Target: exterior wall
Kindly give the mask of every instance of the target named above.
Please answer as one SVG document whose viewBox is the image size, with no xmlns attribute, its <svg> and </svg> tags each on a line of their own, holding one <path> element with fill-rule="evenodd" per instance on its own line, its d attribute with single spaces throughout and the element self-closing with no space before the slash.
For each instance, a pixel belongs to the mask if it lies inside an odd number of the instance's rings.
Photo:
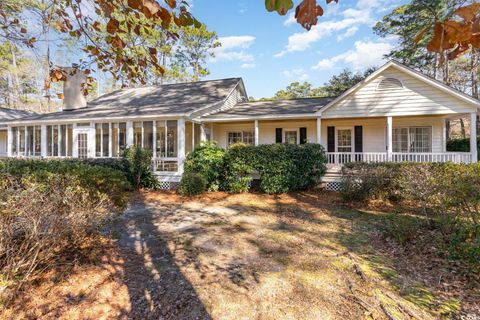
<svg viewBox="0 0 480 320">
<path fill-rule="evenodd" d="M 7 156 L 7 130 L 0 130 L 0 157 L 4 157 Z"/>
<path fill-rule="evenodd" d="M 475 112 L 475 108 L 471 105 L 440 90 L 420 80 L 393 67 L 389 67 L 383 72 L 364 86 L 352 93 L 343 100 L 322 113 L 322 118 L 365 117 L 388 116 L 398 116 L 446 114 L 465 113 Z M 377 90 L 378 85 L 384 78 L 396 78 L 402 82 L 404 89 L 397 89 L 381 91 Z"/>
<path fill-rule="evenodd" d="M 202 115 L 215 113 L 221 111 L 227 110 L 232 108 L 238 103 L 244 101 L 245 94 L 241 85 L 239 83 L 235 88 L 225 100 L 223 103 L 217 104 L 207 108 L 194 112 L 189 116 L 192 118 L 196 118 Z"/>
<path fill-rule="evenodd" d="M 363 140 L 364 152 L 386 152 L 386 131 L 387 119 L 383 117 L 375 118 L 335 119 L 322 119 L 321 124 L 321 140 L 323 146 L 327 147 L 327 126 L 354 128 L 354 126 L 363 126 Z M 275 143 L 275 128 L 291 129 L 307 128 L 307 138 L 309 142 L 316 142 L 316 120 L 310 120 L 272 121 L 259 121 L 259 144 L 270 144 Z M 443 133 L 443 125 L 444 117 L 440 116 L 434 116 L 420 117 L 393 117 L 393 127 L 410 126 L 432 126 L 432 152 L 443 152 L 445 143 Z M 254 121 L 250 122 L 239 122 L 217 123 L 213 124 L 213 140 L 218 142 L 218 146 L 226 149 L 227 143 L 227 133 L 230 131 L 254 131 Z"/>
<path fill-rule="evenodd" d="M 275 121 L 265 121 L 259 120 L 259 144 L 271 144 L 275 143 L 275 129 L 278 128 L 299 130 L 302 126 L 307 128 L 307 140 L 310 142 L 316 142 L 316 120 L 312 119 L 313 120 L 308 120 Z M 213 124 L 213 140 L 218 142 L 218 146 L 226 149 L 227 143 L 227 133 L 230 131 L 254 131 L 254 121 L 249 122 L 242 122 L 234 123 L 230 122 L 226 123 L 217 123 Z"/>
</svg>

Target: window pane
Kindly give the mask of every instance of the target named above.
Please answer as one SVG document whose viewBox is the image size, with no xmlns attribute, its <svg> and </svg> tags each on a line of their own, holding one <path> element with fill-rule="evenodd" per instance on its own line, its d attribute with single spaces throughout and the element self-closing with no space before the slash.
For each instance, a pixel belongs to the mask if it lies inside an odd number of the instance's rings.
<svg viewBox="0 0 480 320">
<path fill-rule="evenodd" d="M 165 129 L 166 124 L 165 121 L 157 121 L 156 124 L 157 128 L 156 129 L 156 149 L 157 157 L 166 157 L 166 127 Z"/>
<path fill-rule="evenodd" d="M 228 134 L 227 141 L 227 145 L 229 146 L 236 143 L 242 142 L 242 132 L 229 132 Z"/>
<path fill-rule="evenodd" d="M 73 125 L 68 125 L 67 130 L 67 155 L 68 157 L 72 157 L 73 141 Z"/>
<path fill-rule="evenodd" d="M 249 145 L 253 145 L 254 143 L 254 133 L 251 131 L 244 131 L 243 134 L 243 143 Z"/>
<path fill-rule="evenodd" d="M 54 126 L 53 127 L 53 156 L 58 156 L 58 139 L 59 133 L 58 126 L 56 125 Z"/>
<path fill-rule="evenodd" d="M 151 121 L 145 121 L 147 122 L 143 122 L 143 148 L 151 150 L 153 150 L 153 122 Z"/>
<path fill-rule="evenodd" d="M 85 133 L 81 133 L 77 135 L 78 147 L 78 157 L 81 158 L 87 158 L 88 156 L 88 135 Z"/>
<path fill-rule="evenodd" d="M 12 153 L 14 156 L 18 155 L 18 146 L 17 142 L 18 132 L 18 128 L 16 127 L 12 127 L 11 134 L 12 132 Z"/>
<path fill-rule="evenodd" d="M 52 126 L 47 126 L 47 156 L 52 156 L 53 143 L 52 138 Z"/>
<path fill-rule="evenodd" d="M 119 156 L 126 148 L 126 123 L 119 123 Z"/>
<path fill-rule="evenodd" d="M 24 156 L 25 154 L 25 127 L 19 127 L 19 155 Z"/>
<path fill-rule="evenodd" d="M 134 131 L 134 145 L 137 146 L 141 147 L 142 145 L 142 122 L 135 122 L 133 123 Z"/>
<path fill-rule="evenodd" d="M 431 144 L 432 135 L 430 127 L 424 127 L 420 128 L 410 128 L 410 140 L 411 152 L 418 153 L 427 153 L 432 151 Z"/>
<path fill-rule="evenodd" d="M 27 146 L 26 155 L 29 156 L 34 156 L 35 139 L 34 132 L 35 134 L 34 127 L 32 126 L 28 126 L 27 129 Z"/>
<path fill-rule="evenodd" d="M 103 145 L 102 156 L 104 157 L 108 157 L 109 155 L 109 125 L 108 123 L 104 123 L 103 125 L 102 123 L 102 147 Z"/>
<path fill-rule="evenodd" d="M 297 144 L 297 131 L 285 131 L 285 143 L 296 144 Z"/>
<path fill-rule="evenodd" d="M 171 121 L 167 121 L 167 157 L 177 157 L 177 129 L 178 129 L 176 120 L 169 120 Z"/>
<path fill-rule="evenodd" d="M 101 157 L 102 153 L 101 154 L 102 140 L 101 142 L 102 136 L 101 124 L 95 124 L 95 144 L 96 148 L 95 156 L 97 157 Z"/>
<path fill-rule="evenodd" d="M 35 143 L 34 150 L 34 155 L 37 156 L 41 156 L 41 126 L 35 126 L 35 138 L 34 145 Z"/>
<path fill-rule="evenodd" d="M 403 153 L 408 152 L 409 147 L 408 142 L 408 128 L 394 128 L 393 131 L 393 152 L 398 152 Z"/>
<path fill-rule="evenodd" d="M 62 125 L 60 126 L 60 130 L 59 141 L 60 139 L 59 146 L 59 156 L 65 157 L 66 155 L 66 143 L 67 139 L 66 135 L 67 135 L 66 125 Z"/>
</svg>

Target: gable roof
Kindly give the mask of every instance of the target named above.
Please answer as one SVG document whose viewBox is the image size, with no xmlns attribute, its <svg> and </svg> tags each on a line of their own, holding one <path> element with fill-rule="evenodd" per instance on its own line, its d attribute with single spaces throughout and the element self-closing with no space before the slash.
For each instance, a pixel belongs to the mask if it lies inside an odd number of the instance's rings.
<svg viewBox="0 0 480 320">
<path fill-rule="evenodd" d="M 211 121 L 225 120 L 223 121 L 236 120 L 244 120 L 264 118 L 281 118 L 309 116 L 311 117 L 315 116 L 315 113 L 334 99 L 335 98 L 329 98 L 322 97 L 318 98 L 309 98 L 285 100 L 257 101 L 253 102 L 240 103 L 228 110 L 222 111 L 201 117 L 201 120 Z"/>
<path fill-rule="evenodd" d="M 480 101 L 462 92 L 447 85 L 442 82 L 430 77 L 399 62 L 394 60 L 391 60 L 385 64 L 362 81 L 360 82 L 332 101 L 318 112 L 319 115 L 346 98 L 349 95 L 365 85 L 384 71 L 390 67 L 393 67 L 411 76 L 436 88 L 469 104 L 478 108 L 480 108 Z"/>
<path fill-rule="evenodd" d="M 94 100 L 89 102 L 85 108 L 42 114 L 21 118 L 22 121 L 47 121 L 70 120 L 88 120 L 110 118 L 126 118 L 152 116 L 185 116 L 192 112 L 206 107 L 224 102 L 236 87 L 240 85 L 245 92 L 241 78 L 230 78 L 228 79 L 212 80 L 187 83 L 168 84 L 152 87 L 128 88 L 114 91 L 108 94 L 103 95 Z"/>
<path fill-rule="evenodd" d="M 0 124 L 5 124 L 11 121 L 20 119 L 34 115 L 35 115 L 35 113 L 23 110 L 21 110 L 5 108 L 0 107 Z"/>
</svg>

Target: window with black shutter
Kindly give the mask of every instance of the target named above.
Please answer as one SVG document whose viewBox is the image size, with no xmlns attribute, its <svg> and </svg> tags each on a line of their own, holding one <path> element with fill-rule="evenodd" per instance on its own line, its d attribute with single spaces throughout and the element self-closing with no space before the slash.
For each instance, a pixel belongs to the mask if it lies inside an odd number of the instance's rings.
<svg viewBox="0 0 480 320">
<path fill-rule="evenodd" d="M 354 140 L 355 146 L 355 152 L 359 153 L 362 152 L 363 152 L 363 126 L 355 126 Z"/>
<path fill-rule="evenodd" d="M 282 136 L 283 132 L 282 128 L 276 128 L 275 131 L 276 133 L 275 138 L 275 142 L 278 143 L 282 143 Z"/>
<path fill-rule="evenodd" d="M 306 144 L 307 142 L 307 129 L 306 127 L 302 127 L 301 129 L 300 127 L 300 144 Z"/>
<path fill-rule="evenodd" d="M 330 152 L 335 152 L 335 127 L 327 127 L 327 151 Z"/>
</svg>

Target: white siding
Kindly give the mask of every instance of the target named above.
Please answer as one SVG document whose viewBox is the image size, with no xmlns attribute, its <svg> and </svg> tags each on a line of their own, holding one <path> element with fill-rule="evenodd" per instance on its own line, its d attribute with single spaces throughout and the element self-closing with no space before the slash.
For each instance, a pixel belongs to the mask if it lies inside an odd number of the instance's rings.
<svg viewBox="0 0 480 320">
<path fill-rule="evenodd" d="M 327 110 L 322 114 L 322 118 L 368 117 L 384 116 L 417 115 L 468 113 L 474 111 L 475 107 L 424 82 L 394 67 L 389 67 L 380 74 L 365 85 L 361 87 L 341 101 Z M 377 86 L 382 80 L 388 78 L 395 78 L 401 81 L 404 87 L 403 89 L 383 90 L 377 90 Z"/>
</svg>

